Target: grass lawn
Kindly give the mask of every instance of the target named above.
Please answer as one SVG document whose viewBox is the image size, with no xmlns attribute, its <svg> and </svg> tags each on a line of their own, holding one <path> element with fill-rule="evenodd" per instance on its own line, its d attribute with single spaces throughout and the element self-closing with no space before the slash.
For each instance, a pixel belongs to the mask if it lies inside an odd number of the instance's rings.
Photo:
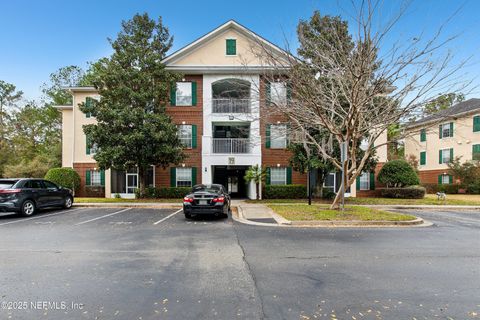
<svg viewBox="0 0 480 320">
<path fill-rule="evenodd" d="M 135 199 L 113 198 L 90 198 L 76 197 L 74 201 L 76 203 L 124 203 L 129 202 L 133 203 L 138 202 L 142 203 L 146 202 L 151 203 L 180 203 L 182 199 Z"/>
<path fill-rule="evenodd" d="M 480 205 L 480 195 L 464 195 L 466 194 L 447 195 L 447 199 L 444 201 L 437 200 L 437 196 L 433 194 L 427 194 L 424 199 L 402 199 L 380 198 L 346 198 L 346 203 L 354 205 Z M 270 199 L 266 200 L 259 200 L 259 202 L 276 204 L 274 203 L 307 203 L 307 199 Z M 314 199 L 314 203 L 321 204 L 329 204 L 333 200 Z M 247 202 L 253 203 L 258 202 L 255 200 L 247 200 Z"/>
<path fill-rule="evenodd" d="M 320 205 L 316 204 L 311 206 L 304 204 L 280 205 L 269 204 L 268 206 L 278 214 L 289 220 L 295 221 L 320 220 L 344 220 L 377 221 L 402 221 L 415 220 L 414 216 L 389 212 L 361 206 L 346 206 L 344 214 L 342 211 L 329 209 L 327 205 Z"/>
</svg>

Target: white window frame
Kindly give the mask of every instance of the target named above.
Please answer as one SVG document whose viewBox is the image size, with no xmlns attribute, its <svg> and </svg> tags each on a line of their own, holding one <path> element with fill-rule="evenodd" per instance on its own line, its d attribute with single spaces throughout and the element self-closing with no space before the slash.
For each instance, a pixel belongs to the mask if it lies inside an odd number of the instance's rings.
<svg viewBox="0 0 480 320">
<path fill-rule="evenodd" d="M 450 159 L 450 152 L 451 148 L 446 148 L 448 149 L 441 149 L 442 160 L 442 164 L 446 164 L 448 163 L 453 159 Z M 448 156 L 448 161 L 445 161 L 445 152 Z"/>
<path fill-rule="evenodd" d="M 176 182 L 176 187 L 192 187 L 192 168 L 185 168 L 181 167 L 183 168 L 176 168 L 176 176 L 175 174 Z M 186 174 L 188 171 L 188 180 L 186 178 Z M 183 174 L 179 174 L 182 172 L 184 172 Z M 190 184 L 185 183 L 188 181 L 189 183 Z M 179 184 L 180 182 L 180 186 Z"/>
<path fill-rule="evenodd" d="M 284 167 L 277 168 L 279 167 L 275 168 L 270 168 L 270 184 L 273 185 L 287 185 L 287 169 L 288 168 Z M 283 179 L 273 179 L 278 177 L 277 176 L 277 175 L 273 173 L 281 174 L 282 171 L 283 173 Z"/>
<path fill-rule="evenodd" d="M 287 146 L 287 125 L 285 124 L 272 124 L 270 127 L 270 148 L 273 149 L 285 149 Z M 281 130 L 285 130 L 282 134 Z"/>
<path fill-rule="evenodd" d="M 193 126 L 189 124 L 180 124 L 182 125 L 178 125 L 178 135 L 181 142 L 184 146 L 185 148 L 190 149 L 192 148 L 193 140 Z M 187 132 L 188 127 L 190 128 L 189 132 L 190 133 L 185 136 L 182 135 L 182 129 L 183 129 L 187 130 L 184 132 Z"/>
<path fill-rule="evenodd" d="M 365 172 L 361 174 L 359 178 L 360 180 L 360 190 L 370 190 L 370 172 Z M 366 184 L 366 188 L 365 186 Z"/>
<path fill-rule="evenodd" d="M 442 127 L 441 135 L 442 139 L 445 138 L 450 138 L 450 123 L 446 123 L 441 125 Z M 448 135 L 445 135 L 445 131 L 449 132 L 448 133 Z"/>
<path fill-rule="evenodd" d="M 177 82 L 176 85 L 176 96 L 175 94 L 176 102 L 176 106 L 192 106 L 193 104 L 193 99 L 192 82 Z M 180 101 L 180 99 L 188 99 L 185 101 Z M 181 91 L 185 89 L 185 92 Z M 188 95 L 188 92 L 190 92 L 190 95 Z M 189 88 L 186 87 L 188 84 Z M 185 88 L 180 88 L 183 87 Z M 189 97 L 189 102 L 188 100 Z"/>
<path fill-rule="evenodd" d="M 450 184 L 450 176 L 448 175 L 442 175 L 442 185 L 445 184 Z"/>
<path fill-rule="evenodd" d="M 333 192 L 335 192 L 336 186 L 336 174 L 333 172 L 331 172 L 327 174 L 327 176 L 324 181 L 323 186 L 325 188 L 332 189 Z M 333 186 L 327 186 L 326 183 L 328 175 L 329 176 L 333 176 Z"/>
<path fill-rule="evenodd" d="M 101 172 L 98 170 L 90 170 L 90 186 L 102 186 L 101 181 Z"/>
<path fill-rule="evenodd" d="M 272 103 L 279 105 L 285 105 L 287 102 L 287 83 L 285 82 L 271 82 L 270 85 L 270 98 Z"/>
</svg>

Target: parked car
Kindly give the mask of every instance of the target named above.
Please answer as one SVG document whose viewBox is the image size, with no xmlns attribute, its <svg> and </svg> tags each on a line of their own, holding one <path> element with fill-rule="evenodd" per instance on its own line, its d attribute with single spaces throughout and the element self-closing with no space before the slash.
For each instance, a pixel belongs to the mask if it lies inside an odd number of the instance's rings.
<svg viewBox="0 0 480 320">
<path fill-rule="evenodd" d="M 193 186 L 192 191 L 183 198 L 183 211 L 187 219 L 200 214 L 212 214 L 219 216 L 228 217 L 228 213 L 230 210 L 231 200 L 229 194 L 221 184 L 202 184 Z"/>
<path fill-rule="evenodd" d="M 19 179 L 0 179 L 0 211 L 5 212 L 18 212 L 25 216 L 30 216 L 34 214 L 37 209 L 49 207 L 62 207 L 67 209 L 72 207 L 74 199 L 72 190 L 58 186 L 53 182 L 41 179 L 23 178 Z"/>
</svg>

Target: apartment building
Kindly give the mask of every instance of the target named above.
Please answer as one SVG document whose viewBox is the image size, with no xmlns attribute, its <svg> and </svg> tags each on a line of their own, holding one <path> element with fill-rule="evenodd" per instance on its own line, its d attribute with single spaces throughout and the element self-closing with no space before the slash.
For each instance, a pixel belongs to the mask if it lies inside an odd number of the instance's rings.
<svg viewBox="0 0 480 320">
<path fill-rule="evenodd" d="M 460 182 L 448 173 L 448 168 L 447 163 L 456 157 L 460 157 L 461 161 L 480 160 L 480 99 L 471 99 L 457 104 L 447 109 L 413 123 L 407 126 L 407 137 L 405 140 L 405 153 L 406 157 L 415 156 L 419 163 L 419 173 L 421 184 L 450 184 Z"/>
<path fill-rule="evenodd" d="M 183 74 L 183 80 L 172 86 L 169 104 L 165 110 L 178 126 L 180 139 L 184 146 L 187 159 L 180 165 L 166 169 L 152 166 L 148 174 L 148 184 L 157 187 L 191 186 L 198 183 L 219 183 L 225 185 L 234 198 L 256 198 L 254 183 L 247 184 L 243 178 L 247 169 L 255 164 L 268 169 L 267 184 L 307 184 L 306 175 L 295 171 L 289 165 L 290 153 L 287 149 L 288 137 L 288 123 L 282 115 L 274 114 L 264 105 L 266 100 L 279 99 L 284 102 L 288 97 L 287 83 L 280 77 L 275 82 L 268 82 L 263 75 L 266 67 L 255 53 L 255 48 L 261 46 L 280 56 L 286 54 L 283 50 L 236 22 L 231 20 L 165 58 L 163 62 L 169 70 Z M 73 167 L 80 175 L 82 183 L 80 196 L 95 195 L 133 197 L 138 184 L 138 174 L 135 168 L 125 170 L 99 170 L 94 159 L 95 148 L 88 148 L 87 139 L 83 131 L 83 125 L 92 123 L 96 120 L 79 110 L 79 104 L 100 98 L 94 87 L 71 87 L 70 91 L 73 96 L 73 105 L 57 107 L 62 112 L 63 126 L 62 166 Z M 356 189 L 371 190 L 374 184 L 375 174 L 365 173 L 360 181 L 348 191 L 354 197 Z M 338 190 L 339 183 L 338 174 L 333 174 L 326 182 L 327 187 Z M 381 162 L 386 162 L 386 147 L 380 152 Z"/>
</svg>

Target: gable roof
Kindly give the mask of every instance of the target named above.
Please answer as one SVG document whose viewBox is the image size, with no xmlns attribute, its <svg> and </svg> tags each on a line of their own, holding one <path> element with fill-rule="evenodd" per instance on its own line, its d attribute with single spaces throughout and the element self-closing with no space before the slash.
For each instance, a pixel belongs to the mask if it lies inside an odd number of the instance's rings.
<svg viewBox="0 0 480 320">
<path fill-rule="evenodd" d="M 421 125 L 434 122 L 465 115 L 476 111 L 480 111 L 480 99 L 476 98 L 474 98 L 458 103 L 451 107 L 421 119 L 412 123 L 406 127 L 411 128 Z"/>
<path fill-rule="evenodd" d="M 291 57 L 291 55 L 287 52 L 271 42 L 260 36 L 251 30 L 233 20 L 230 20 L 208 33 L 195 40 L 189 44 L 181 48 L 167 56 L 161 61 L 167 66 L 184 57 L 193 51 L 224 32 L 230 29 L 232 29 L 238 32 L 243 35 L 247 38 L 253 41 L 258 42 L 263 45 L 270 50 L 275 53 L 282 56 L 287 56 Z"/>
</svg>

